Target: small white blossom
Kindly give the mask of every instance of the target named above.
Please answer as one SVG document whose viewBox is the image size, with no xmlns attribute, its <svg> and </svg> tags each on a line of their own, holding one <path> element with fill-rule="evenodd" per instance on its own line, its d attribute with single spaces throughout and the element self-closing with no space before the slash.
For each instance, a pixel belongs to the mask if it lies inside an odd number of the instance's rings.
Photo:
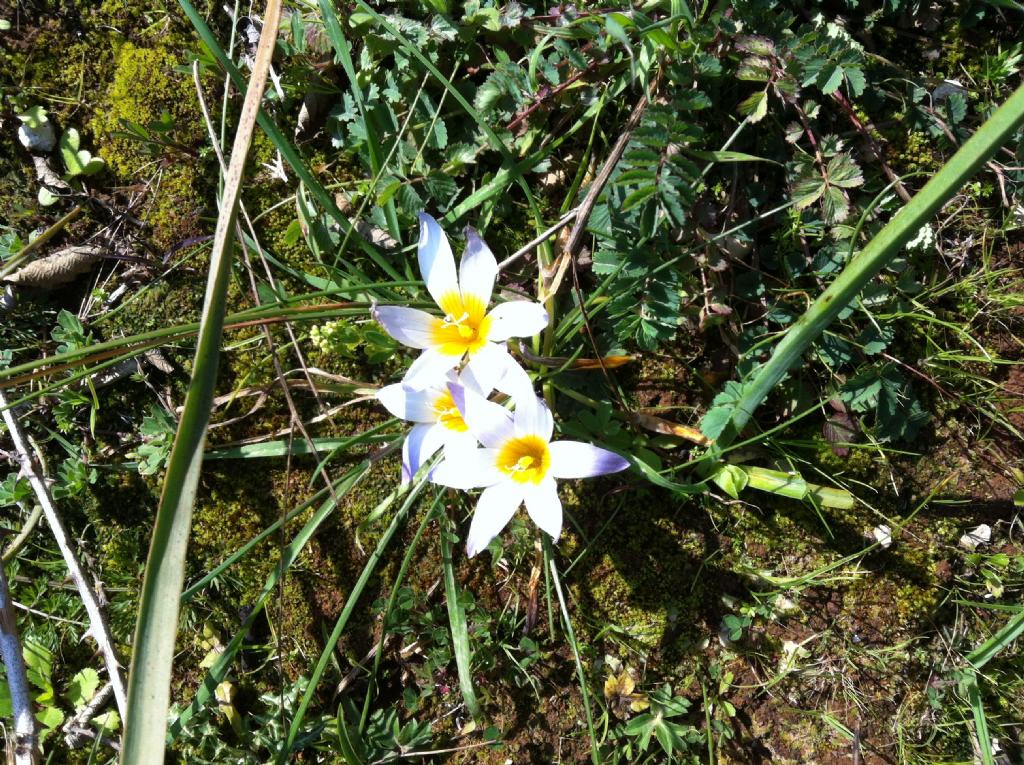
<svg viewBox="0 0 1024 765">
<path fill-rule="evenodd" d="M 496 258 L 475 231 L 467 228 L 467 245 L 457 273 L 453 254 L 445 233 L 431 216 L 421 212 L 418 254 L 420 269 L 429 292 L 443 313 L 443 319 L 412 307 L 394 306 L 375 306 L 372 313 L 388 334 L 403 344 L 424 351 L 410 367 L 403 381 L 406 386 L 421 389 L 436 383 L 468 356 L 467 367 L 487 389 L 503 376 L 510 365 L 515 364 L 504 345 L 510 337 L 528 337 L 536 334 L 548 325 L 548 315 L 541 304 L 527 301 L 503 302 L 487 312 L 498 271 Z"/>
</svg>

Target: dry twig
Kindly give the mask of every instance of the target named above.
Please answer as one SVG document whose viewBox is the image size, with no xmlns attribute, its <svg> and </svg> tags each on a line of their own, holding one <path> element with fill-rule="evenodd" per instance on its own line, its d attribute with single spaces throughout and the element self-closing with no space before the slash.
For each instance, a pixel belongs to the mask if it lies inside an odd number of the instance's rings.
<svg viewBox="0 0 1024 765">
<path fill-rule="evenodd" d="M 25 666 L 12 603 L 4 570 L 0 566 L 0 654 L 6 669 L 6 676 L 15 724 L 14 747 L 7 752 L 13 753 L 13 764 L 18 765 L 35 765 L 38 761 L 38 746 Z"/>
<path fill-rule="evenodd" d="M 31 485 L 52 532 L 88 614 L 90 626 L 89 633 L 96 641 L 104 660 L 109 680 L 113 686 L 119 713 L 123 719 L 126 712 L 126 695 L 114 646 L 97 598 L 90 585 L 71 545 L 66 531 L 58 514 L 46 482 L 37 470 L 31 456 L 26 439 L 8 403 L 6 396 L 0 390 L 0 410 L 12 438 L 22 471 Z"/>
</svg>

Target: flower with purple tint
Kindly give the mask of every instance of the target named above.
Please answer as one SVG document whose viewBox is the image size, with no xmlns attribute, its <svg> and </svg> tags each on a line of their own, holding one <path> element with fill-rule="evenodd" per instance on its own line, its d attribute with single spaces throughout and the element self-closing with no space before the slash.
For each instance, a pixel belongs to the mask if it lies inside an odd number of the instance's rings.
<svg viewBox="0 0 1024 765">
<path fill-rule="evenodd" d="M 484 447 L 462 452 L 454 458 L 448 455 L 431 473 L 431 481 L 456 489 L 484 488 L 475 510 L 467 541 L 467 554 L 472 558 L 505 527 L 517 509 L 523 504 L 532 520 L 557 541 L 562 528 L 562 506 L 557 494 L 556 479 L 572 479 L 598 476 L 623 470 L 630 464 L 622 457 L 604 449 L 576 441 L 551 441 L 554 419 L 545 403 L 532 394 L 516 402 L 514 414 L 467 388 L 453 389 L 453 398 L 468 430 Z"/>
</svg>

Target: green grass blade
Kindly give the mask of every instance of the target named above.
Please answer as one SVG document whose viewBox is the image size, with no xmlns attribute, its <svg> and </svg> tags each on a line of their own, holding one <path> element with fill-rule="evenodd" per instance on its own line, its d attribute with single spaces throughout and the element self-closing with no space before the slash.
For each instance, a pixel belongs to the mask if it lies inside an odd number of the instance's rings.
<svg viewBox="0 0 1024 765">
<path fill-rule="evenodd" d="M 591 743 L 591 759 L 594 765 L 601 765 L 601 758 L 590 703 L 587 681 L 580 656 L 578 644 L 575 637 L 570 617 L 564 597 L 554 556 L 550 554 L 550 542 L 546 535 L 543 542 L 548 553 L 549 568 L 559 604 L 566 634 L 573 651 L 581 693 L 585 710 L 589 736 Z"/>
<path fill-rule="evenodd" d="M 214 395 L 231 265 L 231 244 L 244 168 L 275 45 L 281 9 L 280 0 L 269 0 L 265 14 L 265 21 L 235 138 L 215 235 L 191 381 L 165 477 L 143 581 L 129 681 L 128 703 L 121 757 L 121 765 L 151 765 L 164 759 L 170 689 L 178 617 L 192 513 L 203 457 L 203 448 Z"/>
<path fill-rule="evenodd" d="M 424 533 L 435 515 L 437 510 L 441 503 L 435 500 L 424 516 L 411 541 L 408 546 L 391 589 L 388 601 L 381 616 L 382 629 L 377 644 L 377 649 L 374 655 L 374 662 L 367 680 L 367 687 L 358 727 L 359 734 L 364 732 L 370 715 L 371 707 L 376 688 L 376 679 L 382 659 L 385 640 L 387 636 L 386 626 L 391 614 L 395 607 L 401 586 L 404 582 L 416 551 Z"/>
<path fill-rule="evenodd" d="M 332 219 L 336 221 L 346 235 L 351 237 L 369 258 L 390 277 L 401 281 L 401 276 L 372 245 L 353 231 L 351 223 L 338 207 L 333 198 L 316 179 L 305 165 L 292 144 L 264 111 L 260 110 L 257 116 L 257 122 L 296 175 Z M 243 76 L 224 51 L 203 18 L 189 0 L 178 0 L 179 4 L 205 45 L 211 51 L 237 88 L 242 89 L 245 83 Z M 367 277 L 364 281 L 372 281 Z"/>
<path fill-rule="evenodd" d="M 293 519 L 318 503 L 322 503 L 331 490 L 326 486 L 311 497 L 278 519 L 241 546 L 182 593 L 181 600 L 183 605 L 192 599 L 216 578 L 238 561 L 254 547 Z M 369 460 L 365 460 L 348 471 L 340 478 L 335 480 L 333 486 L 335 495 L 340 497 L 349 491 L 364 476 L 370 465 Z M 295 538 L 288 549 L 298 544 L 300 549 L 305 543 L 303 529 Z M 283 560 L 292 561 L 297 553 L 288 552 L 283 556 Z M 320 513 L 314 513 L 314 519 Z M 317 527 L 311 526 L 312 531 Z"/>
<path fill-rule="evenodd" d="M 1024 631 L 1024 611 L 1021 611 L 1010 618 L 1008 622 L 999 631 L 966 657 L 968 662 L 976 669 L 980 669 L 1021 635 Z"/>
<path fill-rule="evenodd" d="M 334 9 L 333 0 L 319 0 L 319 6 L 324 19 L 327 34 L 336 52 L 335 61 L 341 65 L 349 80 L 353 97 L 358 111 L 363 120 L 367 138 L 366 142 L 373 179 L 381 178 L 384 166 L 384 162 L 381 153 L 382 142 L 378 138 L 378 126 L 373 114 L 367 110 L 352 59 L 349 45 Z M 398 241 L 402 241 L 396 208 L 393 199 L 388 199 L 383 207 L 390 235 Z"/>
<path fill-rule="evenodd" d="M 744 393 L 736 404 L 729 422 L 718 438 L 712 454 L 728 445 L 738 436 L 757 408 L 815 340 L 864 287 L 916 234 L 1024 121 L 1024 85 L 1000 107 L 932 178 L 864 248 L 791 327 L 776 347 L 769 361 L 756 370 L 744 387 Z"/>
<path fill-rule="evenodd" d="M 428 466 L 424 466 L 411 483 L 401 486 L 395 490 L 378 505 L 378 510 L 383 506 L 389 506 L 401 496 L 407 497 L 382 535 L 353 587 L 326 643 L 289 727 L 286 738 L 274 761 L 280 765 L 289 761 L 291 750 L 298 736 L 307 709 L 315 693 L 320 680 L 332 657 L 335 648 L 360 597 L 392 539 L 426 485 Z"/>
<path fill-rule="evenodd" d="M 966 691 L 968 702 L 972 712 L 978 748 L 981 757 L 982 765 L 995 765 L 991 744 L 991 739 L 988 727 L 987 720 L 980 693 L 975 672 L 970 671 L 961 683 Z"/>
<path fill-rule="evenodd" d="M 306 545 L 320 526 L 336 509 L 335 497 L 328 497 L 290 543 L 282 552 L 280 564 L 271 571 L 245 620 L 212 667 L 190 703 L 171 724 L 168 738 L 171 743 L 181 734 L 193 716 L 213 700 L 217 686 L 226 678 L 234 659 L 242 647 L 245 637 L 250 631 L 263 608 L 276 591 L 279 580 L 292 566 Z M 337 482 L 336 496 L 340 496 L 353 488 L 370 467 L 369 461 L 364 461 L 349 472 Z M 222 571 L 227 561 L 219 567 Z"/>
<path fill-rule="evenodd" d="M 465 610 L 459 601 L 460 591 L 456 580 L 452 552 L 452 542 L 454 537 L 457 541 L 453 524 L 446 518 L 440 536 L 447 610 L 450 624 L 454 651 L 460 687 L 467 710 L 475 721 L 479 723 L 483 717 L 473 686 L 471 664 L 472 654 Z"/>
</svg>

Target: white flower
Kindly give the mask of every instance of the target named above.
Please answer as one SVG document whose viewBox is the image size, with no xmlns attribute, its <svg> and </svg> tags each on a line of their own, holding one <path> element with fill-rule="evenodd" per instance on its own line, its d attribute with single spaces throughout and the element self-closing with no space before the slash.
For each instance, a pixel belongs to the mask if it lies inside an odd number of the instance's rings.
<svg viewBox="0 0 1024 765">
<path fill-rule="evenodd" d="M 469 430 L 455 401 L 453 394 L 461 400 L 463 388 L 468 388 L 477 396 L 487 397 L 491 389 L 480 384 L 470 370 L 466 369 L 459 377 L 451 370 L 440 382 L 419 390 L 410 387 L 404 382 L 386 386 L 377 392 L 376 397 L 390 413 L 399 418 L 415 423 L 403 443 L 402 484 L 407 483 L 433 454 L 443 447 L 446 457 L 454 457 L 462 452 L 475 450 L 477 439 Z M 532 385 L 529 377 L 518 364 L 511 363 L 494 386 L 514 399 L 527 395 L 532 396 Z"/>
<path fill-rule="evenodd" d="M 400 383 L 387 386 L 377 392 L 376 397 L 395 417 L 415 423 L 403 443 L 402 456 L 402 483 L 408 483 L 425 461 L 443 446 L 447 455 L 453 456 L 461 451 L 470 451 L 476 448 L 476 439 L 468 430 L 462 416 L 454 402 L 451 390 L 459 388 L 454 373 L 449 373 L 448 378 L 442 378 L 442 383 L 417 390 Z"/>
<path fill-rule="evenodd" d="M 448 456 L 432 472 L 431 481 L 457 489 L 484 488 L 474 513 L 467 541 L 467 554 L 472 558 L 501 531 L 521 504 L 525 503 L 528 514 L 537 525 L 557 541 L 562 527 L 562 506 L 557 493 L 555 478 L 570 479 L 590 477 L 619 471 L 628 467 L 628 461 L 613 453 L 586 443 L 571 441 L 550 442 L 553 429 L 553 417 L 544 402 L 532 394 L 518 401 L 514 414 L 465 387 L 460 389 L 452 387 L 453 398 L 469 431 L 483 444 L 484 448 L 459 453 L 456 459 Z"/>
<path fill-rule="evenodd" d="M 489 248 L 472 229 L 467 229 L 467 245 L 457 275 L 454 258 L 446 236 L 437 222 L 427 214 L 421 212 L 418 254 L 420 269 L 428 290 L 445 316 L 440 318 L 414 308 L 397 306 L 374 306 L 373 315 L 390 335 L 403 344 L 424 351 L 410 367 L 403 381 L 408 387 L 420 389 L 442 380 L 446 372 L 456 367 L 468 355 L 468 367 L 488 391 L 513 361 L 504 344 L 509 337 L 527 337 L 537 334 L 548 324 L 548 315 L 541 304 L 525 301 L 503 302 L 487 312 L 497 273 L 497 263 Z"/>
</svg>

